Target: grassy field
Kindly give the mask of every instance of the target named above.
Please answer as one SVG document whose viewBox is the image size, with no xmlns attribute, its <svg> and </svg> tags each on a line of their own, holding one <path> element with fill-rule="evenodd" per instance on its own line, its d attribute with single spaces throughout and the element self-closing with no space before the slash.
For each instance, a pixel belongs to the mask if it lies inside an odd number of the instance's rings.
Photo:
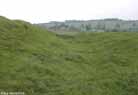
<svg viewBox="0 0 138 95">
<path fill-rule="evenodd" d="M 85 33 L 79 33 L 74 35 L 62 34 L 63 35 L 53 33 L 32 25 L 26 22 L 22 21 L 12 21 L 7 19 L 3 17 L 0 17 L 0 91 L 14 92 L 21 91 L 25 92 L 25 95 L 138 95 L 138 32 L 129 33 L 131 32 L 115 32 Z"/>
</svg>

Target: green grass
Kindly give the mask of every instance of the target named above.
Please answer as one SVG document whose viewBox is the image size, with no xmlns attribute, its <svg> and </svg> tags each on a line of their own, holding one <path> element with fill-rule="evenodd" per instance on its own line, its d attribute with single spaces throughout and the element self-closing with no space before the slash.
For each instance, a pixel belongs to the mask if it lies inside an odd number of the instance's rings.
<svg viewBox="0 0 138 95">
<path fill-rule="evenodd" d="M 129 33 L 131 32 L 120 32 L 116 33 L 114 32 L 106 33 L 108 32 L 100 33 L 80 33 L 73 35 L 63 34 L 61 35 L 52 33 L 23 21 L 12 21 L 7 19 L 3 17 L 0 17 L 0 91 L 12 91 L 14 92 L 21 91 L 25 92 L 25 95 L 138 95 L 138 36 L 138 32 Z"/>
</svg>

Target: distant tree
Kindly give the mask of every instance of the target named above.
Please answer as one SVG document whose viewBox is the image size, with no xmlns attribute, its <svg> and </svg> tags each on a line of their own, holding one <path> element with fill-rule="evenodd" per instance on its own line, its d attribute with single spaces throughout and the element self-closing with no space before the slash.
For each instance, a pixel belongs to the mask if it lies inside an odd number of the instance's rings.
<svg viewBox="0 0 138 95">
<path fill-rule="evenodd" d="M 117 29 L 112 29 L 111 32 L 119 32 L 119 30 Z"/>
<path fill-rule="evenodd" d="M 96 26 L 97 29 L 100 29 L 101 25 L 99 22 Z"/>
<path fill-rule="evenodd" d="M 101 30 L 105 30 L 106 26 L 105 27 L 105 23 L 98 23 L 96 27 L 96 28 Z"/>
<path fill-rule="evenodd" d="M 136 23 L 133 23 L 132 26 L 135 27 L 136 27 Z"/>
<path fill-rule="evenodd" d="M 103 20 L 107 21 L 121 21 L 121 19 L 115 18 L 108 18 Z"/>
<path fill-rule="evenodd" d="M 91 31 L 91 29 L 92 29 L 90 24 L 88 24 L 85 26 L 86 30 L 87 31 Z"/>
<path fill-rule="evenodd" d="M 104 23 L 102 26 L 103 31 L 104 30 L 106 29 L 106 25 Z"/>
<path fill-rule="evenodd" d="M 84 32 L 86 31 L 86 28 L 84 24 L 81 24 L 80 28 L 81 26 L 81 31 Z"/>
<path fill-rule="evenodd" d="M 122 30 L 119 28 L 121 28 L 120 24 L 117 23 L 114 28 L 113 31 L 114 32 L 118 32 Z"/>
<path fill-rule="evenodd" d="M 117 23 L 115 26 L 117 29 L 121 27 L 120 24 Z"/>
<path fill-rule="evenodd" d="M 68 28 L 68 25 L 64 24 L 66 23 L 62 23 L 58 26 L 61 27 Z"/>
</svg>

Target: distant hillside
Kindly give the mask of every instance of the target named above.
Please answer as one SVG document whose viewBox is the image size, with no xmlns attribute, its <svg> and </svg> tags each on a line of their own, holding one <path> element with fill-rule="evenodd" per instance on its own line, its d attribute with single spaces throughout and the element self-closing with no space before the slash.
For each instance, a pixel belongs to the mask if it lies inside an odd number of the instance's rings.
<svg viewBox="0 0 138 95">
<path fill-rule="evenodd" d="M 70 32 L 72 31 L 87 32 L 123 32 L 121 31 L 126 32 L 138 32 L 138 22 L 137 20 L 133 21 L 135 20 L 129 20 L 113 19 L 104 19 L 102 20 L 92 20 L 84 21 L 70 20 L 63 22 L 58 22 L 42 23 L 38 24 L 38 25 L 46 28 L 51 31 L 63 31 L 67 32 L 66 31 Z"/>
<path fill-rule="evenodd" d="M 67 34 L 70 33 L 59 35 L 60 34 L 55 34 L 44 29 L 33 25 L 27 22 L 18 20 L 10 20 L 4 17 L 0 17 L 0 95 L 2 91 L 3 92 L 24 92 L 24 95 L 138 95 L 138 32 L 132 32 L 134 33 L 126 32 L 112 32 L 108 33 L 103 32 L 97 33 L 78 33 L 73 35 Z M 8 93 L 3 95 L 9 95 Z"/>
</svg>

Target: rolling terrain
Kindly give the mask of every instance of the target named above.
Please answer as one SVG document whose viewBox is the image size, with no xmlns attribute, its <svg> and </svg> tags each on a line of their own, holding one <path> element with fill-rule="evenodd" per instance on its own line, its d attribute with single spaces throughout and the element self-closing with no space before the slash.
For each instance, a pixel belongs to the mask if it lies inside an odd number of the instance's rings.
<svg viewBox="0 0 138 95">
<path fill-rule="evenodd" d="M 24 21 L 16 20 L 10 20 L 4 17 L 0 17 L 0 91 L 5 91 L 9 92 L 11 91 L 16 92 L 18 91 L 25 92 L 25 95 L 138 95 L 138 32 L 97 32 L 89 33 L 91 32 L 83 33 L 78 33 L 74 35 L 64 34 L 61 35 L 50 32 L 44 29 Z"/>
</svg>

